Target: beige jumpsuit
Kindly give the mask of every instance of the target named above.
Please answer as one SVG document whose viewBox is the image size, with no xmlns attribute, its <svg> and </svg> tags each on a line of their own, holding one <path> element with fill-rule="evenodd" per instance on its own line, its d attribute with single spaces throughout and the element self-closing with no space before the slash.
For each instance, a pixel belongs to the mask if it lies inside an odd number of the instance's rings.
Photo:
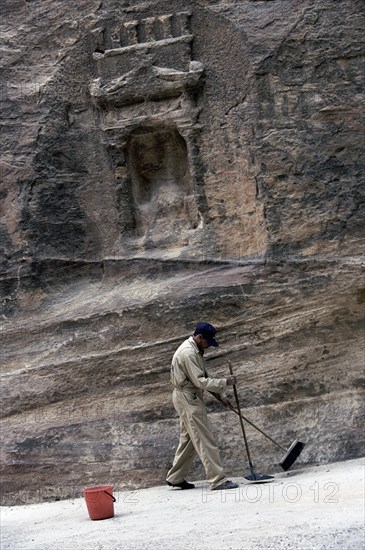
<svg viewBox="0 0 365 550">
<path fill-rule="evenodd" d="M 182 343 L 173 356 L 171 370 L 171 380 L 174 387 L 173 394 L 173 404 L 180 418 L 180 440 L 175 455 L 172 468 L 168 472 L 166 480 L 173 484 L 180 483 L 186 479 L 192 464 L 196 452 L 205 467 L 207 479 L 213 489 L 227 480 L 221 462 L 218 448 L 214 440 L 209 427 L 206 408 L 203 399 L 203 390 L 221 393 L 227 388 L 226 379 L 215 379 L 210 377 L 204 365 L 203 355 L 192 337 Z"/>
</svg>

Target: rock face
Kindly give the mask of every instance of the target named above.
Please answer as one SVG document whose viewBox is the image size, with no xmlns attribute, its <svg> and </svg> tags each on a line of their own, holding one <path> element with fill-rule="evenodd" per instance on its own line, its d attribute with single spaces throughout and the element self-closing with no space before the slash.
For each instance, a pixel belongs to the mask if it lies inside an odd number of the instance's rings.
<svg viewBox="0 0 365 550">
<path fill-rule="evenodd" d="M 361 106 L 364 82 L 362 39 L 364 24 L 362 0 L 325 1 L 116 1 L 4 0 L 2 10 L 2 74 L 0 82 L 3 129 L 1 136 L 1 199 L 2 381 L 1 472 L 3 505 L 75 496 L 87 485 L 111 483 L 123 489 L 163 483 L 177 444 L 178 422 L 170 398 L 169 365 L 174 350 L 201 319 L 217 325 L 222 346 L 208 355 L 208 367 L 216 376 L 227 376 L 227 359 L 233 364 L 245 414 L 286 447 L 296 437 L 308 443 L 298 462 L 305 464 L 354 458 L 364 454 L 362 417 L 364 345 L 364 216 Z M 228 473 L 242 475 L 247 462 L 237 418 L 209 398 L 212 422 Z M 248 427 L 253 458 L 259 469 L 274 471 L 283 452 Z M 198 461 L 191 477 L 205 477 Z"/>
</svg>

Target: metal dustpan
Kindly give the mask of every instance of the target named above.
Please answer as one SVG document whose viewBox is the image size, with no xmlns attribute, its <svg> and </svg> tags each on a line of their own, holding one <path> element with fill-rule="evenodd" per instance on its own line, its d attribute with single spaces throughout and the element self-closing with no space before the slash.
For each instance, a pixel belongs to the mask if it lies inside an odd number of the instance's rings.
<svg viewBox="0 0 365 550">
<path fill-rule="evenodd" d="M 237 407 L 237 411 L 239 416 L 240 423 L 243 437 L 250 469 L 251 475 L 245 477 L 246 481 L 253 484 L 256 483 L 265 483 L 272 482 L 275 477 L 268 475 L 257 474 L 254 469 L 252 462 L 247 439 L 244 426 L 240 407 L 236 385 L 233 383 L 233 388 Z M 233 371 L 231 363 L 229 363 L 230 374 L 233 376 Z"/>
<path fill-rule="evenodd" d="M 257 474 L 255 472 L 250 475 L 246 476 L 244 478 L 247 482 L 251 484 L 258 483 L 266 483 L 274 481 L 274 476 Z"/>
</svg>

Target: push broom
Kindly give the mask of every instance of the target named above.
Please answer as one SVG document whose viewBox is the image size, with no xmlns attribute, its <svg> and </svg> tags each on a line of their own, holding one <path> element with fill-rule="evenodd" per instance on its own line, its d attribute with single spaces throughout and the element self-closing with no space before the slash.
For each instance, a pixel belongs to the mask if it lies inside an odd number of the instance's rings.
<svg viewBox="0 0 365 550">
<path fill-rule="evenodd" d="M 292 466 L 301 453 L 305 445 L 303 442 L 296 440 L 287 448 L 283 446 L 266 433 L 240 412 L 232 407 L 229 408 L 234 412 L 243 419 L 249 424 L 263 435 L 279 448 L 285 452 L 284 456 L 280 460 L 279 464 L 285 472 Z M 210 392 L 216 399 L 222 403 L 222 400 L 219 394 L 212 392 Z"/>
<path fill-rule="evenodd" d="M 247 455 L 249 466 L 251 473 L 251 475 L 245 477 L 246 480 L 252 483 L 261 483 L 270 482 L 274 480 L 273 476 L 257 474 L 255 471 L 252 461 L 250 453 L 247 439 L 244 426 L 237 391 L 235 383 L 233 387 L 237 408 L 237 413 L 239 417 L 243 437 Z M 233 376 L 233 370 L 231 364 L 229 363 L 230 374 Z"/>
</svg>

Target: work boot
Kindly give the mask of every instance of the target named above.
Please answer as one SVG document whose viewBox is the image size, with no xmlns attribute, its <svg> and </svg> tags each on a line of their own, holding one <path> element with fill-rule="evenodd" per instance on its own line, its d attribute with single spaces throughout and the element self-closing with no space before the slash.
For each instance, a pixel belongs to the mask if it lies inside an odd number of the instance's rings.
<svg viewBox="0 0 365 550">
<path fill-rule="evenodd" d="M 212 488 L 212 490 L 218 490 L 235 489 L 239 487 L 239 485 L 238 484 L 229 480 L 228 480 L 216 487 Z"/>
<path fill-rule="evenodd" d="M 167 481 L 167 485 L 171 487 L 178 488 L 183 489 L 181 490 L 191 489 L 195 488 L 195 485 L 184 480 L 183 482 L 177 484 L 173 484 Z"/>
</svg>

